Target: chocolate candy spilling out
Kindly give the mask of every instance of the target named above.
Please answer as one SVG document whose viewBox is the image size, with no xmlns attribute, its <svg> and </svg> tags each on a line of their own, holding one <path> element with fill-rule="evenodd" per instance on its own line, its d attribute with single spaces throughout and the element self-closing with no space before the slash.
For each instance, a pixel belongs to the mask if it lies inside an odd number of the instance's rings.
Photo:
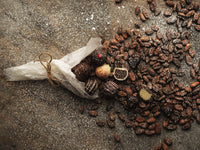
<svg viewBox="0 0 200 150">
<path fill-rule="evenodd" d="M 99 66 L 104 64 L 106 61 L 107 56 L 105 51 L 101 49 L 96 49 L 91 55 L 92 62 L 97 65 Z"/>
<path fill-rule="evenodd" d="M 119 87 L 115 82 L 111 81 L 107 81 L 104 85 L 103 87 L 104 95 L 110 97 L 112 97 L 116 94 L 118 89 L 119 89 Z"/>
<path fill-rule="evenodd" d="M 105 65 L 96 68 L 96 73 L 97 77 L 102 78 L 100 79 L 105 79 L 109 77 L 107 76 L 109 76 L 111 71 L 111 67 L 107 64 L 103 64 Z"/>
<path fill-rule="evenodd" d="M 152 95 L 152 94 L 147 91 L 146 89 L 142 88 L 139 93 L 140 97 L 145 101 L 149 101 L 151 99 Z"/>
<path fill-rule="evenodd" d="M 98 87 L 98 81 L 95 79 L 88 79 L 85 85 L 85 91 L 90 95 L 94 94 Z"/>
<path fill-rule="evenodd" d="M 81 63 L 76 66 L 72 69 L 75 75 L 78 80 L 83 82 L 87 81 L 88 77 L 89 78 L 92 71 L 91 66 L 84 62 L 82 63 Z"/>
<path fill-rule="evenodd" d="M 116 68 L 115 67 L 114 72 L 113 74 L 115 79 L 119 81 L 123 81 L 127 79 L 128 75 L 128 70 L 125 68 Z"/>
</svg>

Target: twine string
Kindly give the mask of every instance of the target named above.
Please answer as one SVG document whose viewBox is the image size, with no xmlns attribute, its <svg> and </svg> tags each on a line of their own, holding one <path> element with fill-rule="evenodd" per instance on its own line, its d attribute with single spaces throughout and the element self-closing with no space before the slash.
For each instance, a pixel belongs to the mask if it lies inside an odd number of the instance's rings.
<svg viewBox="0 0 200 150">
<path fill-rule="evenodd" d="M 47 74 L 48 80 L 53 87 L 57 87 L 60 86 L 60 81 L 56 78 L 52 76 L 51 69 L 52 55 L 48 53 L 41 53 L 39 56 L 39 60 L 40 62 L 47 72 Z M 43 57 L 44 55 L 48 56 L 50 59 L 49 60 L 45 60 L 41 59 L 42 55 Z"/>
</svg>

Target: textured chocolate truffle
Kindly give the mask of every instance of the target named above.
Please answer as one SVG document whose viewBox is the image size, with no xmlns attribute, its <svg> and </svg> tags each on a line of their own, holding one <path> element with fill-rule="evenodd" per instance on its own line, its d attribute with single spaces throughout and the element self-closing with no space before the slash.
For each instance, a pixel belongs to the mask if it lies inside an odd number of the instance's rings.
<svg viewBox="0 0 200 150">
<path fill-rule="evenodd" d="M 97 77 L 102 78 L 100 79 L 105 79 L 109 77 L 107 76 L 109 76 L 111 72 L 111 67 L 107 64 L 105 64 L 96 68 L 96 73 Z"/>
<path fill-rule="evenodd" d="M 119 81 L 123 81 L 127 79 L 128 75 L 128 69 L 126 68 L 115 68 L 114 71 L 114 78 Z"/>
<path fill-rule="evenodd" d="M 88 79 L 85 85 L 85 91 L 90 95 L 95 94 L 93 93 L 97 90 L 98 86 L 98 83 L 96 79 Z"/>
<path fill-rule="evenodd" d="M 103 87 L 104 95 L 110 97 L 114 96 L 117 92 L 117 91 L 119 88 L 119 87 L 115 82 L 111 81 L 107 81 L 104 85 Z"/>
<path fill-rule="evenodd" d="M 84 63 L 81 63 L 74 67 L 74 74 L 75 74 L 77 79 L 80 81 L 84 82 L 87 81 L 87 80 L 90 76 L 92 70 L 90 66 L 86 63 L 82 62 Z"/>
<path fill-rule="evenodd" d="M 97 65 L 99 66 L 104 64 L 105 63 L 107 58 L 106 53 L 103 49 L 96 49 L 91 55 L 92 62 Z"/>
</svg>

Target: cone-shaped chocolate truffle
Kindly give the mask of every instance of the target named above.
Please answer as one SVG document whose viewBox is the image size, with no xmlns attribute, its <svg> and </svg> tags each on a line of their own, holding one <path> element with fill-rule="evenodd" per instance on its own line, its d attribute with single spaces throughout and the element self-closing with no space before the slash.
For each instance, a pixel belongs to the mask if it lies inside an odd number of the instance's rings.
<svg viewBox="0 0 200 150">
<path fill-rule="evenodd" d="M 87 80 L 90 76 L 92 70 L 90 66 L 86 63 L 81 63 L 77 65 L 74 69 L 74 74 L 75 74 L 77 79 L 80 81 L 84 82 L 87 81 Z"/>
</svg>

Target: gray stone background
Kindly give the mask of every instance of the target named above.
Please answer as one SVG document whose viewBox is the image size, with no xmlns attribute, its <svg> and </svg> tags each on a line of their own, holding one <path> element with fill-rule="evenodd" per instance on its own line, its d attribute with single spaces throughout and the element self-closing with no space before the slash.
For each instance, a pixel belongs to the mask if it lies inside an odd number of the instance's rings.
<svg viewBox="0 0 200 150">
<path fill-rule="evenodd" d="M 100 115 L 96 118 L 92 118 L 88 116 L 88 109 L 93 105 L 92 101 L 79 98 L 63 88 L 53 88 L 47 80 L 39 81 L 7 82 L 3 74 L 3 70 L 8 67 L 20 65 L 31 61 L 43 52 L 48 52 L 52 54 L 54 58 L 59 58 L 85 45 L 91 37 L 96 37 L 103 34 L 106 40 L 113 38 L 119 25 L 125 28 L 134 28 L 134 22 L 142 22 L 134 15 L 134 8 L 138 5 L 149 11 L 146 0 L 124 0 L 121 4 L 116 5 L 113 0 L 16 0 L 0 0 L 0 149 L 5 150 L 9 149 L 26 150 L 44 150 L 48 149 L 59 150 L 65 149 L 76 150 L 119 150 L 123 149 L 128 150 L 150 150 L 159 145 L 165 136 L 170 137 L 174 143 L 170 149 L 177 150 L 196 150 L 200 149 L 200 126 L 195 123 L 192 124 L 191 130 L 183 132 L 179 127 L 175 132 L 170 132 L 163 130 L 161 135 L 152 137 L 142 136 L 136 136 L 133 129 L 128 129 L 118 120 L 116 120 L 116 129 L 110 129 L 107 127 L 100 128 L 96 126 L 95 121 L 101 119 L 106 120 L 107 115 L 106 108 L 109 102 L 103 101 L 98 111 Z M 141 30 L 145 30 L 152 25 L 160 26 L 163 32 L 170 27 L 165 24 L 165 20 L 162 13 L 159 17 L 155 17 L 151 13 L 151 19 L 142 25 Z M 199 58 L 200 37 L 200 33 L 196 33 L 192 28 L 192 45 L 197 54 L 196 58 Z M 156 0 L 158 5 L 162 8 L 162 12 L 168 8 L 164 4 L 163 0 Z M 114 133 L 118 133 L 121 138 L 121 143 L 116 143 L 113 138 Z M 85 106 L 85 112 L 81 115 L 79 111 L 80 104 Z M 188 75 L 188 71 L 186 65 L 182 68 L 186 70 L 186 78 Z M 114 107 L 118 107 L 117 102 Z"/>
</svg>

